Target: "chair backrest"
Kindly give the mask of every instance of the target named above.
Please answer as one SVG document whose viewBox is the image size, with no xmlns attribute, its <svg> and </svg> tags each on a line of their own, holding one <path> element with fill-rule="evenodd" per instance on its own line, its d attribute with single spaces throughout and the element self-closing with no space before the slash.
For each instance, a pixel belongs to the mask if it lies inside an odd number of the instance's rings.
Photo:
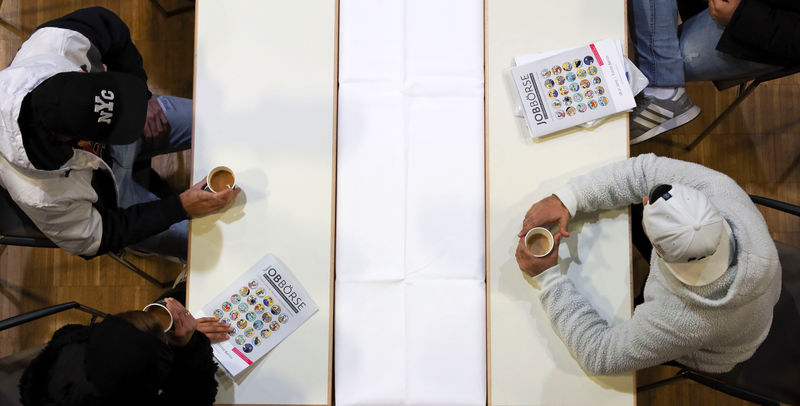
<svg viewBox="0 0 800 406">
<path fill-rule="evenodd" d="M 768 336 L 751 358 L 739 364 L 730 372 L 723 374 L 705 374 L 714 378 L 727 388 L 703 382 L 708 385 L 727 392 L 726 389 L 743 390 L 779 402 L 793 404 L 800 404 L 800 265 L 800 248 L 775 241 L 782 269 L 781 279 L 782 283 L 780 297 L 773 310 L 773 320 Z M 754 203 L 782 211 L 800 217 L 800 207 L 771 199 L 750 195 Z M 704 373 L 693 371 L 699 375 Z"/>
<path fill-rule="evenodd" d="M 0 244 L 39 247 L 56 247 L 35 225 L 25 213 L 18 207 L 9 194 L 4 188 L 0 187 Z"/>
<path fill-rule="evenodd" d="M 766 339 L 750 359 L 738 365 L 730 372 L 713 376 L 727 384 L 783 403 L 800 404 L 800 273 L 797 266 L 800 260 L 800 249 L 776 242 L 782 266 L 782 287 L 779 299 L 774 308 L 772 325 Z"/>
</svg>

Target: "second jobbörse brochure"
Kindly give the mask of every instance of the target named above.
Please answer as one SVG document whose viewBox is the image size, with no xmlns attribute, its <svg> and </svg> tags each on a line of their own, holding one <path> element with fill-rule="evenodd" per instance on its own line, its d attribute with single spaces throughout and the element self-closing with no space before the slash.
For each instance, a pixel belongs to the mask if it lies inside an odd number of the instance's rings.
<svg viewBox="0 0 800 406">
<path fill-rule="evenodd" d="M 249 269 L 211 301 L 202 309 L 205 316 L 212 316 L 234 327 L 227 341 L 212 345 L 214 356 L 227 372 L 234 377 L 265 355 L 304 323 L 317 311 L 318 307 L 286 265 L 273 255 L 268 254 Z"/>
<path fill-rule="evenodd" d="M 580 47 L 549 53 L 534 60 L 518 57 L 517 62 L 526 61 L 511 69 L 511 74 L 523 108 L 524 114 L 531 136 L 535 138 L 606 116 L 633 108 L 635 103 L 626 75 L 619 41 L 611 40 L 603 40 Z"/>
</svg>

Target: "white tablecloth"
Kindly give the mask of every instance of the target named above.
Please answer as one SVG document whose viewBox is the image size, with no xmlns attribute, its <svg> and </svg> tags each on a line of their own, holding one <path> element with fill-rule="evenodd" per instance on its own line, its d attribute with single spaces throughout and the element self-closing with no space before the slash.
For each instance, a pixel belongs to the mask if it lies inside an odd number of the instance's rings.
<svg viewBox="0 0 800 406">
<path fill-rule="evenodd" d="M 485 303 L 483 153 L 483 2 L 475 0 L 459 2 L 456 8 L 451 1 L 400 1 L 340 0 L 339 122 L 338 137 L 335 356 L 337 405 L 485 405 Z"/>
</svg>

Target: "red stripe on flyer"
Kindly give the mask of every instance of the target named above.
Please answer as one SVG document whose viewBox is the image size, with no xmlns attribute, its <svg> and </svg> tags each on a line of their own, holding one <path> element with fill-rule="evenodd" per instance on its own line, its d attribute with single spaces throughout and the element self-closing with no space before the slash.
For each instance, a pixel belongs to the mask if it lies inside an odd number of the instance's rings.
<svg viewBox="0 0 800 406">
<path fill-rule="evenodd" d="M 597 61 L 599 66 L 603 66 L 603 62 L 594 44 L 590 44 L 590 47 Z"/>
<path fill-rule="evenodd" d="M 241 358 L 249 365 L 251 365 L 253 362 L 248 358 L 237 348 L 233 348 L 233 352 L 239 356 Z"/>
</svg>

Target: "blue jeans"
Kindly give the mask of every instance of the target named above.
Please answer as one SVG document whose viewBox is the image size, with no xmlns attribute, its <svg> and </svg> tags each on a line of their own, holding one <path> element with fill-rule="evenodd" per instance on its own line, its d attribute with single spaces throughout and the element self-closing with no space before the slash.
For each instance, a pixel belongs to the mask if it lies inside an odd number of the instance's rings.
<svg viewBox="0 0 800 406">
<path fill-rule="evenodd" d="M 141 203 L 158 200 L 158 197 L 132 179 L 133 166 L 136 161 L 157 155 L 191 148 L 192 120 L 192 100 L 178 97 L 159 95 L 155 96 L 166 116 L 171 128 L 167 141 L 165 146 L 157 151 L 142 151 L 142 139 L 127 145 L 114 145 L 110 147 L 112 162 L 112 171 L 118 186 L 119 206 L 125 208 Z M 169 229 L 130 246 L 135 249 L 159 255 L 175 257 L 185 262 L 187 257 L 188 245 L 188 220 L 172 224 Z"/>
<path fill-rule="evenodd" d="M 705 81 L 747 78 L 779 69 L 780 67 L 744 60 L 716 50 L 716 46 L 724 30 L 711 16 L 708 8 L 685 21 L 679 31 L 677 0 L 634 0 L 632 4 L 634 16 L 635 42 L 638 58 L 637 65 L 650 82 L 649 86 L 658 87 L 681 87 L 688 81 Z"/>
</svg>

